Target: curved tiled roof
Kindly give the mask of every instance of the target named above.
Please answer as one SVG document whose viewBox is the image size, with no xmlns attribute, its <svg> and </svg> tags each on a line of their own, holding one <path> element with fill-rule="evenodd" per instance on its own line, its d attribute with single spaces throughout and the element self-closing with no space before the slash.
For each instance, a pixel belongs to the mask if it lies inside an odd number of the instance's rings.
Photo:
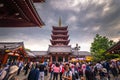
<svg viewBox="0 0 120 80">
<path fill-rule="evenodd" d="M 32 51 L 32 53 L 36 56 L 43 56 L 48 55 L 47 51 Z"/>
<path fill-rule="evenodd" d="M 0 51 L 3 50 L 11 50 L 11 51 L 16 49 L 22 46 L 24 49 L 24 45 L 23 42 L 0 42 Z"/>
<path fill-rule="evenodd" d="M 68 53 L 72 53 L 72 49 L 71 46 L 49 46 L 48 52 L 51 53 L 63 52 Z"/>
<path fill-rule="evenodd" d="M 30 57 L 35 57 L 35 55 L 30 51 L 26 51 L 27 55 Z"/>
</svg>

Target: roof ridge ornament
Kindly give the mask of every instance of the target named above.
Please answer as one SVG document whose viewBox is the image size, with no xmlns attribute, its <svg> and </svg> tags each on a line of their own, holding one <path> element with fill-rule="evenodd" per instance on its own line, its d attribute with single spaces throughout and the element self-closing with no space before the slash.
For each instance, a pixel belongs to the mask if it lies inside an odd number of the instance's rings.
<svg viewBox="0 0 120 80">
<path fill-rule="evenodd" d="M 61 18 L 60 16 L 59 19 L 59 27 L 61 27 L 61 22 L 62 24 Z"/>
</svg>

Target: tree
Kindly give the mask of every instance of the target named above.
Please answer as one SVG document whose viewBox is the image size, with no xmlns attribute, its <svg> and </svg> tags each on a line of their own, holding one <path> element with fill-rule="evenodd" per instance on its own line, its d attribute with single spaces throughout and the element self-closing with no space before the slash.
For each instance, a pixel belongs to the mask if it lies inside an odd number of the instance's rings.
<svg viewBox="0 0 120 80">
<path fill-rule="evenodd" d="M 95 38 L 94 39 L 93 43 L 91 43 L 91 49 L 90 47 L 91 53 L 92 55 L 94 60 L 99 61 L 99 60 L 103 60 L 107 57 L 104 56 L 106 56 L 104 52 L 108 49 L 113 45 L 116 43 L 114 42 L 113 41 L 108 39 L 107 37 L 99 35 L 100 34 L 96 34 Z"/>
<path fill-rule="evenodd" d="M 32 51 L 30 49 L 26 48 L 24 49 L 27 51 Z"/>
</svg>

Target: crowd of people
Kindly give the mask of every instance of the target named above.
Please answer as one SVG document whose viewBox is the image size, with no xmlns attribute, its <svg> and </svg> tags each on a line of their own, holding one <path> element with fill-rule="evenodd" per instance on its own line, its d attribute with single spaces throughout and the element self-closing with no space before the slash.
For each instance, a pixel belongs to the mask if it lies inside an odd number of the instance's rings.
<svg viewBox="0 0 120 80">
<path fill-rule="evenodd" d="M 50 69 L 49 68 L 50 72 L 49 70 L 50 74 L 50 80 L 59 80 L 57 79 L 64 80 L 111 80 L 111 77 L 113 77 L 112 80 L 114 79 L 115 80 L 120 80 L 118 76 L 119 76 L 120 72 L 120 61 L 108 61 L 110 62 L 106 61 L 102 61 L 100 62 L 94 63 L 90 62 L 86 63 L 88 62 L 78 63 L 79 62 L 69 63 L 71 62 L 63 63 L 55 63 L 55 64 L 53 63 L 49 65 Z M 59 79 L 58 77 L 59 74 Z"/>
<path fill-rule="evenodd" d="M 24 72 L 24 74 L 27 78 L 23 79 L 26 80 L 46 80 L 45 77 L 45 76 L 49 76 L 49 79 L 47 80 L 114 80 L 120 80 L 118 76 L 119 76 L 120 72 L 120 61 L 101 61 L 94 63 L 96 62 L 52 62 L 41 62 L 43 61 L 37 62 L 33 62 L 25 63 L 21 61 L 18 62 L 8 63 L 4 65 L 0 65 L 0 80 L 18 80 L 17 77 L 18 76 L 22 73 L 20 72 Z M 114 78 L 111 78 L 112 77 Z"/>
</svg>

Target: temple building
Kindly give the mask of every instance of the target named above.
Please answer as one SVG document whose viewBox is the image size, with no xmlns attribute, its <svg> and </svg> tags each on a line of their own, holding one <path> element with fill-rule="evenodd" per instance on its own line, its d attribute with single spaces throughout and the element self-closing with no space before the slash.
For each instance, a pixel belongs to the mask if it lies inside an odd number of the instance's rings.
<svg viewBox="0 0 120 80">
<path fill-rule="evenodd" d="M 76 44 L 76 47 L 72 48 L 70 44 L 69 46 L 70 38 L 69 40 L 68 26 L 61 26 L 61 19 L 59 19 L 59 25 L 57 26 L 52 26 L 52 32 L 50 41 L 51 45 L 50 44 L 47 51 L 34 51 L 26 50 L 24 47 L 24 43 L 22 42 L 0 42 L 0 58 L 3 64 L 4 63 L 5 63 L 9 61 L 14 61 L 18 60 L 27 61 L 37 61 L 44 60 L 42 61 L 46 60 L 52 62 L 66 62 L 72 59 L 73 58 L 79 58 L 77 59 L 81 58 L 85 59 L 86 57 L 91 56 L 90 52 L 84 51 L 79 51 L 80 46 L 79 48 L 78 44 Z"/>
<path fill-rule="evenodd" d="M 26 57 L 26 55 L 24 51 L 26 50 L 24 50 L 24 46 L 23 42 L 0 42 L 0 62 L 4 63 L 3 64 L 10 61 L 20 60 L 24 59 L 21 57 Z"/>
<path fill-rule="evenodd" d="M 24 44 L 23 42 L 0 42 L 0 63 L 5 64 L 6 63 L 20 61 L 25 61 L 23 62 L 31 61 L 29 60 L 35 57 L 35 55 L 31 53 L 27 50 L 25 49 Z"/>
<path fill-rule="evenodd" d="M 32 53 L 36 56 L 34 60 L 35 60 L 39 61 L 40 59 L 52 61 L 50 62 L 66 62 L 72 59 L 73 58 L 84 58 L 84 59 L 89 56 L 91 56 L 90 52 L 86 51 L 79 51 L 78 48 L 79 48 L 77 44 L 76 43 L 76 47 L 74 48 L 71 47 L 71 45 L 69 45 L 70 39 L 69 40 L 68 26 L 61 26 L 61 19 L 59 19 L 59 25 L 57 26 L 52 26 L 52 32 L 50 41 L 51 45 L 49 45 L 49 47 L 47 51 L 31 51 L 31 53 Z"/>
<path fill-rule="evenodd" d="M 120 54 L 120 39 L 116 44 L 109 48 L 105 53 L 116 54 Z"/>
<path fill-rule="evenodd" d="M 53 26 L 52 29 L 53 27 L 51 38 L 53 39 L 50 40 L 51 44 L 50 46 L 49 44 L 48 52 L 51 56 L 50 60 L 54 62 L 55 61 L 60 61 L 58 62 L 63 61 L 68 61 L 69 56 L 68 58 L 68 56 L 72 53 L 71 45 L 68 45 L 70 41 L 68 38 L 69 38 L 68 32 L 67 28 L 68 30 L 68 26 L 63 27 L 60 25 L 57 27 Z"/>
</svg>

